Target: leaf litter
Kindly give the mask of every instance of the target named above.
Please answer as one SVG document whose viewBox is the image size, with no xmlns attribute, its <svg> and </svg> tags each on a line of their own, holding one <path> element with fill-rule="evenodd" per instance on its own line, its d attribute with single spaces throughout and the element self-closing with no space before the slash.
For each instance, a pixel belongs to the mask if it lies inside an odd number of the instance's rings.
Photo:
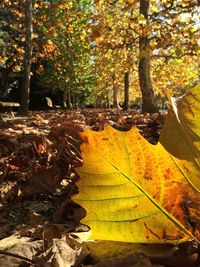
<svg viewBox="0 0 200 267">
<path fill-rule="evenodd" d="M 141 134 L 152 144 L 157 143 L 166 113 L 142 114 L 138 111 L 132 110 L 127 112 L 118 110 L 104 109 L 87 109 L 83 110 L 56 110 L 31 112 L 28 118 L 15 119 L 9 114 L 1 114 L 0 125 L 0 226 L 0 266 L 7 266 L 96 266 L 100 267 L 105 266 L 117 267 L 122 266 L 142 266 L 146 267 L 151 266 L 198 266 L 198 251 L 195 244 L 189 242 L 177 246 L 167 245 L 163 246 L 105 242 L 101 241 L 97 242 L 83 243 L 78 237 L 71 233 L 83 233 L 89 230 L 87 226 L 80 224 L 80 220 L 86 215 L 84 209 L 71 201 L 72 195 L 78 192 L 75 183 L 79 178 L 74 169 L 82 164 L 79 146 L 81 142 L 79 134 L 87 128 L 97 131 L 103 130 L 105 122 L 120 130 L 127 131 L 133 126 L 137 126 Z"/>
</svg>

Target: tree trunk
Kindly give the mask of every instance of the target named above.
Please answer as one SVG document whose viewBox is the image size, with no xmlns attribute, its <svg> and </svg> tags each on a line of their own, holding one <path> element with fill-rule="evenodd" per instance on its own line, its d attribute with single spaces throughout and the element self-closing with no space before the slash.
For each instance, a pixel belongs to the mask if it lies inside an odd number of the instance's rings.
<svg viewBox="0 0 200 267">
<path fill-rule="evenodd" d="M 25 7 L 26 12 L 25 23 L 25 39 L 26 37 L 25 43 L 24 66 L 23 85 L 22 87 L 21 98 L 21 100 L 19 114 L 24 116 L 28 115 L 29 101 L 30 90 L 31 70 L 32 49 L 32 35 L 33 31 L 32 22 L 32 0 L 28 0 L 26 3 L 26 9 Z"/>
<path fill-rule="evenodd" d="M 66 101 L 67 103 L 67 88 L 65 88 L 63 92 L 63 97 L 61 105 L 62 108 L 66 108 L 67 106 Z"/>
<path fill-rule="evenodd" d="M 77 98 L 76 94 L 70 94 L 71 104 L 70 108 L 75 108 L 76 110 L 77 106 Z"/>
<path fill-rule="evenodd" d="M 147 34 L 145 29 L 143 33 L 143 34 L 140 35 L 139 40 L 139 50 L 140 54 L 139 59 L 139 77 L 140 87 L 142 94 L 142 102 L 143 100 L 142 107 L 142 112 L 146 112 L 153 113 L 158 111 L 156 100 L 153 89 L 151 80 L 150 71 L 150 62 L 149 47 L 149 43 L 148 32 Z M 140 14 L 142 14 L 146 20 L 146 24 L 148 27 L 149 23 L 148 19 L 149 5 L 150 0 L 140 0 Z"/>
<path fill-rule="evenodd" d="M 124 101 L 123 108 L 124 110 L 128 110 L 129 106 L 129 72 L 125 72 L 124 77 Z"/>
<path fill-rule="evenodd" d="M 106 108 L 110 108 L 110 105 L 108 93 L 107 93 L 105 98 L 106 104 Z"/>
<path fill-rule="evenodd" d="M 115 81 L 116 77 L 116 74 L 114 72 L 113 77 L 113 108 L 119 108 L 118 93 L 118 88 Z"/>
<path fill-rule="evenodd" d="M 62 107 L 64 108 L 68 108 L 68 109 L 72 108 L 71 93 L 69 88 L 65 88 L 63 92 L 63 96 Z"/>
<path fill-rule="evenodd" d="M 72 108 L 72 103 L 71 96 L 71 92 L 69 88 L 67 90 L 67 108 L 70 109 Z"/>
</svg>

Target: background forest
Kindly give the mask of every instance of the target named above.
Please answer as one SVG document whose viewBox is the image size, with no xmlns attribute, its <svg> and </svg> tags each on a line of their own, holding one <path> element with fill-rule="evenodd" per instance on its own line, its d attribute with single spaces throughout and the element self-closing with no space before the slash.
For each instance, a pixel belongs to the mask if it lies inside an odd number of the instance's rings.
<svg viewBox="0 0 200 267">
<path fill-rule="evenodd" d="M 142 102 L 142 111 L 152 113 L 161 108 L 165 108 L 165 95 L 168 90 L 177 95 L 181 93 L 198 82 L 200 73 L 199 48 L 199 17 L 198 0 L 114 0 L 51 0 L 47 1 L 39 0 L 1 0 L 0 7 L 0 87 L 1 101 L 16 101 L 21 103 L 21 114 L 27 114 L 28 109 L 39 109 L 44 107 L 44 97 L 50 97 L 55 105 L 69 108 L 74 107 L 119 107 L 119 105 L 125 109 L 129 107 L 139 107 Z"/>
</svg>

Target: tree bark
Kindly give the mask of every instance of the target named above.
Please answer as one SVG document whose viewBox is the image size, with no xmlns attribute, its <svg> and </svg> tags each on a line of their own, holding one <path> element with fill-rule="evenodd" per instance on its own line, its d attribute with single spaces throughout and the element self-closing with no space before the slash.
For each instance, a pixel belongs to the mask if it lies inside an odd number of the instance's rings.
<svg viewBox="0 0 200 267">
<path fill-rule="evenodd" d="M 139 40 L 139 50 L 140 54 L 139 59 L 139 77 L 140 87 L 142 94 L 142 102 L 143 100 L 142 107 L 142 112 L 146 112 L 153 113 L 158 111 L 156 100 L 152 85 L 150 73 L 150 63 L 149 46 L 149 42 L 148 33 L 144 30 L 143 34 L 140 35 Z M 146 24 L 148 27 L 149 23 L 148 17 L 149 7 L 149 0 L 140 0 L 140 14 L 142 14 L 146 20 Z"/>
<path fill-rule="evenodd" d="M 67 88 L 65 88 L 63 92 L 63 97 L 61 105 L 62 108 L 66 108 L 67 106 L 66 101 L 67 103 Z"/>
<path fill-rule="evenodd" d="M 62 107 L 65 108 L 71 109 L 72 108 L 71 93 L 69 88 L 65 88 L 63 92 L 63 96 Z"/>
<path fill-rule="evenodd" d="M 24 116 L 28 115 L 29 104 L 30 92 L 31 71 L 32 48 L 32 35 L 33 31 L 32 20 L 32 0 L 27 0 L 25 5 L 26 5 L 25 11 L 26 9 L 25 26 L 25 39 L 26 37 L 25 43 L 24 66 L 23 85 L 22 87 L 21 98 L 21 100 L 19 114 Z"/>
<path fill-rule="evenodd" d="M 71 94 L 70 92 L 70 102 L 71 100 L 70 104 L 71 102 L 70 108 L 75 108 L 76 110 L 77 106 L 77 98 L 76 94 Z"/>
<path fill-rule="evenodd" d="M 123 108 L 124 110 L 128 110 L 129 106 L 129 81 L 130 83 L 129 79 L 130 77 L 129 72 L 125 72 L 124 77 L 124 101 Z"/>
<path fill-rule="evenodd" d="M 69 88 L 67 90 L 67 108 L 70 109 L 72 108 L 72 103 L 71 96 L 71 92 Z"/>
<path fill-rule="evenodd" d="M 114 72 L 112 79 L 113 77 L 113 108 L 119 108 L 118 93 L 118 88 L 115 81 L 116 77 L 116 75 Z"/>
</svg>

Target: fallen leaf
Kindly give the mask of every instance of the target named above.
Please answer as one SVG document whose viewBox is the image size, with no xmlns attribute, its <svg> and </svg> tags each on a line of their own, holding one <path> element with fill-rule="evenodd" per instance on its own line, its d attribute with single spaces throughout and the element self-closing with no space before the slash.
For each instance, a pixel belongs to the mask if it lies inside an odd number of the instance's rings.
<svg viewBox="0 0 200 267">
<path fill-rule="evenodd" d="M 168 115 L 162 132 L 161 131 L 160 142 L 166 149 L 171 155 L 176 164 L 184 176 L 193 187 L 200 193 L 200 184 L 199 180 L 200 176 L 200 84 L 188 91 L 188 93 L 178 98 L 172 98 L 171 108 Z M 173 140 L 172 142 L 171 137 Z"/>
<path fill-rule="evenodd" d="M 163 138 L 157 145 L 152 145 L 141 136 L 135 127 L 126 132 L 117 131 L 110 126 L 106 126 L 104 131 L 98 132 L 87 130 L 82 134 L 83 143 L 81 147 L 84 165 L 77 170 L 81 177 L 77 184 L 81 192 L 72 199 L 86 209 L 88 215 L 81 221 L 92 229 L 91 239 L 146 243 L 179 243 L 192 238 L 200 240 L 200 224 L 199 215 L 200 195 L 196 189 L 200 184 L 197 180 L 200 174 L 199 159 L 200 140 L 199 135 L 200 124 L 199 115 L 195 116 L 200 106 L 200 94 L 199 87 L 195 87 L 181 99 L 173 100 L 172 105 L 164 133 L 166 137 L 167 129 L 175 132 L 174 128 L 179 125 L 180 134 L 175 137 L 169 134 L 165 147 Z M 182 170 L 186 164 L 188 174 L 186 175 Z M 179 149 L 180 142 L 186 150 Z M 179 156 L 178 161 L 175 160 L 173 155 Z M 182 111 L 181 121 L 178 115 Z M 178 143 L 178 152 L 175 150 Z"/>
<path fill-rule="evenodd" d="M 76 240 L 76 239 L 69 235 L 64 236 L 61 238 L 53 238 L 51 246 L 49 246 L 47 250 L 44 250 L 43 240 L 33 241 L 29 238 L 25 237 L 20 237 L 17 233 L 11 236 L 0 241 L 0 266 L 7 266 L 12 267 L 27 266 L 50 267 L 68 267 L 77 266 L 88 254 L 86 247 L 82 247 L 81 243 Z"/>
<path fill-rule="evenodd" d="M 21 237 L 17 234 L 15 234 L 11 236 L 0 241 L 0 251 L 1 249 L 0 258 L 0 266 L 18 267 L 21 264 L 29 263 L 34 263 L 33 259 L 32 261 L 33 256 L 37 254 L 39 250 L 40 251 L 41 251 L 43 246 L 43 242 L 41 241 L 36 241 L 30 242 L 30 238 L 25 237 Z M 2 253 L 3 250 L 8 255 Z"/>
<path fill-rule="evenodd" d="M 117 265 L 116 259 L 123 257 L 127 260 L 136 256 L 133 255 L 143 255 L 149 259 L 153 263 L 161 264 L 165 266 L 181 267 L 186 266 L 184 267 L 194 266 L 196 261 L 198 257 L 197 250 L 197 246 L 195 247 L 191 242 L 187 242 L 180 245 L 175 245 L 177 246 L 166 244 L 142 244 L 121 242 L 107 241 L 92 241 L 83 243 L 87 248 L 90 254 L 91 260 L 100 266 L 101 263 L 110 261 L 112 259 L 115 263 L 116 267 Z"/>
<path fill-rule="evenodd" d="M 52 244 L 43 254 L 38 257 L 37 256 L 34 260 L 40 265 L 38 266 L 47 267 L 67 267 L 78 266 L 78 265 L 88 254 L 86 248 L 82 248 L 82 245 L 75 239 L 72 236 L 68 235 L 64 236 L 60 239 L 54 238 L 56 239 L 52 239 Z"/>
<path fill-rule="evenodd" d="M 116 255 L 116 256 L 105 260 L 105 259 L 93 265 L 87 265 L 87 267 L 93 267 L 91 266 L 98 267 L 122 267 L 126 266 L 127 267 L 154 267 L 151 263 L 148 257 L 138 253 L 133 253 L 135 254 L 127 255 Z"/>
</svg>

